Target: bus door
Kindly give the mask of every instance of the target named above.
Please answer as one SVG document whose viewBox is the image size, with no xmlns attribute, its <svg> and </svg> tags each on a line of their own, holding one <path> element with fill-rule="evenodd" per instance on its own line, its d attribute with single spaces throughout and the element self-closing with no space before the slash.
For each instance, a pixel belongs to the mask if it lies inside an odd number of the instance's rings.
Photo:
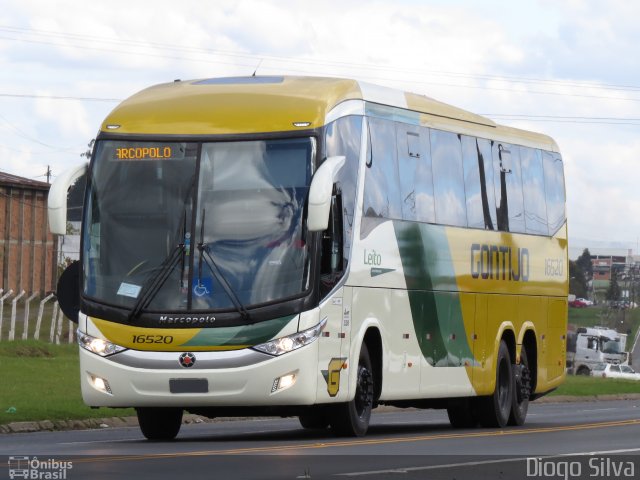
<svg viewBox="0 0 640 480">
<path fill-rule="evenodd" d="M 318 402 L 329 401 L 346 401 L 348 397 L 348 368 L 350 361 L 349 355 L 351 320 L 352 288 L 343 286 L 337 287 L 344 274 L 346 264 L 343 250 L 344 246 L 342 197 L 338 192 L 334 191 L 331 205 L 328 229 L 322 232 L 320 272 L 320 291 L 325 298 L 320 304 L 320 322 L 326 318 L 327 323 L 321 335 L 319 350 L 319 367 L 323 377 L 319 381 L 318 396 Z M 357 358 L 354 364 L 357 368 Z"/>
</svg>

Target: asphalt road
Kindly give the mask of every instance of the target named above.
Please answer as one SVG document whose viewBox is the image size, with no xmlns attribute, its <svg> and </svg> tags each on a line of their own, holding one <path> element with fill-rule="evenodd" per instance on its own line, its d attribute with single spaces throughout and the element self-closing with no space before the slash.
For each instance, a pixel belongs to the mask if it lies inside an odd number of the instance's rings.
<svg viewBox="0 0 640 480">
<path fill-rule="evenodd" d="M 296 479 L 300 478 L 429 479 L 610 478 L 638 478 L 640 474 L 640 400 L 531 404 L 526 426 L 503 429 L 453 430 L 444 411 L 394 411 L 374 414 L 369 433 L 365 438 L 337 438 L 327 433 L 302 430 L 296 419 L 267 419 L 218 422 L 184 426 L 175 442 L 149 442 L 134 428 L 0 435 L 0 478 L 10 478 L 10 473 L 29 474 L 29 478 L 104 479 L 152 478 L 157 479 Z M 26 461 L 38 472 L 39 477 L 25 470 Z M 67 470 L 60 466 L 69 461 Z"/>
</svg>

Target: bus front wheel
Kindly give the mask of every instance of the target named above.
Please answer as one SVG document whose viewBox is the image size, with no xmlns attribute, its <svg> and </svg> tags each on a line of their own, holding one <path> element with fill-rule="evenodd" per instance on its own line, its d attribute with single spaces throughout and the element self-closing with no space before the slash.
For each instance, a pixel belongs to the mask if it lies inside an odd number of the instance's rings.
<svg viewBox="0 0 640 480">
<path fill-rule="evenodd" d="M 144 436 L 150 440 L 171 440 L 176 437 L 180 429 L 182 421 L 183 409 L 177 408 L 144 407 L 136 409 L 139 426 Z"/>
<path fill-rule="evenodd" d="M 325 408 L 319 407 L 313 407 L 308 411 L 304 413 L 299 416 L 299 421 L 302 427 L 306 429 L 316 430 L 321 429 L 326 429 L 329 425 L 329 419 Z"/>
<path fill-rule="evenodd" d="M 372 366 L 367 347 L 363 343 L 359 358 L 357 374 L 356 389 L 354 399 L 348 402 L 335 405 L 330 419 L 330 423 L 333 431 L 338 435 L 343 436 L 362 436 L 366 434 L 368 428 L 374 401 L 374 378 Z"/>
<path fill-rule="evenodd" d="M 479 397 L 477 401 L 479 417 L 478 419 L 482 427 L 502 427 L 506 426 L 509 420 L 512 407 L 514 386 L 512 369 L 510 356 L 508 348 L 505 342 L 501 341 L 499 346 L 496 364 L 496 383 L 494 392 L 491 396 Z"/>
</svg>

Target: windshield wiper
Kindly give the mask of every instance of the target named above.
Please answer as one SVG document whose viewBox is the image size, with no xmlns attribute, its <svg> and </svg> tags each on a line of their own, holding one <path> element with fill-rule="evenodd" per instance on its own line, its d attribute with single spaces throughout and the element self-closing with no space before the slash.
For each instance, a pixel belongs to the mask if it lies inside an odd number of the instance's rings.
<svg viewBox="0 0 640 480">
<path fill-rule="evenodd" d="M 146 280 L 132 309 L 127 318 L 129 323 L 136 319 L 140 314 L 140 312 L 146 308 L 164 285 L 178 263 L 181 262 L 180 281 L 180 286 L 184 289 L 184 272 L 187 267 L 185 260 L 185 254 L 187 254 L 187 247 L 186 243 L 187 233 L 187 205 L 193 194 L 196 182 L 196 177 L 194 174 L 183 202 L 183 210 L 182 217 L 179 223 L 180 229 L 178 236 L 179 241 L 162 263 L 158 266 L 157 271 L 152 277 Z"/>
<path fill-rule="evenodd" d="M 198 276 L 198 285 L 201 285 L 202 275 L 202 267 L 203 261 L 223 288 L 244 322 L 250 322 L 250 315 L 224 276 L 220 269 L 204 244 L 205 209 L 202 209 L 202 216 L 200 234 L 200 240 L 197 246 L 200 253 Z"/>
<path fill-rule="evenodd" d="M 165 283 L 178 263 L 181 263 L 181 270 L 180 277 L 181 287 L 185 287 L 182 284 L 184 275 L 186 246 L 185 247 L 186 225 L 186 209 L 184 209 L 179 236 L 181 240 L 173 249 L 157 269 L 157 273 L 149 280 L 145 282 L 137 299 L 132 309 L 127 318 L 129 323 L 136 319 L 139 315 L 141 311 L 145 309 L 157 294 Z"/>
<path fill-rule="evenodd" d="M 128 322 L 133 321 L 148 305 L 162 287 L 176 266 L 184 256 L 185 250 L 184 242 L 176 245 L 170 254 L 158 268 L 158 273 L 148 282 L 144 285 L 128 317 Z"/>
</svg>

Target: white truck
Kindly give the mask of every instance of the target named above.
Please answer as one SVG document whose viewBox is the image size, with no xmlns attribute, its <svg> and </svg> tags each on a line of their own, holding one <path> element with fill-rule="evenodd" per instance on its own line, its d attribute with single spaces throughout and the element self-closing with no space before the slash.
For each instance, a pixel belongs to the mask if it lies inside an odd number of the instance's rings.
<svg viewBox="0 0 640 480">
<path fill-rule="evenodd" d="M 580 327 L 573 331 L 569 331 L 567 335 L 567 373 L 579 375 L 589 375 L 595 364 L 603 363 L 620 364 L 626 362 L 628 355 L 625 351 L 627 336 L 609 328 L 598 326 L 593 327 Z"/>
</svg>

